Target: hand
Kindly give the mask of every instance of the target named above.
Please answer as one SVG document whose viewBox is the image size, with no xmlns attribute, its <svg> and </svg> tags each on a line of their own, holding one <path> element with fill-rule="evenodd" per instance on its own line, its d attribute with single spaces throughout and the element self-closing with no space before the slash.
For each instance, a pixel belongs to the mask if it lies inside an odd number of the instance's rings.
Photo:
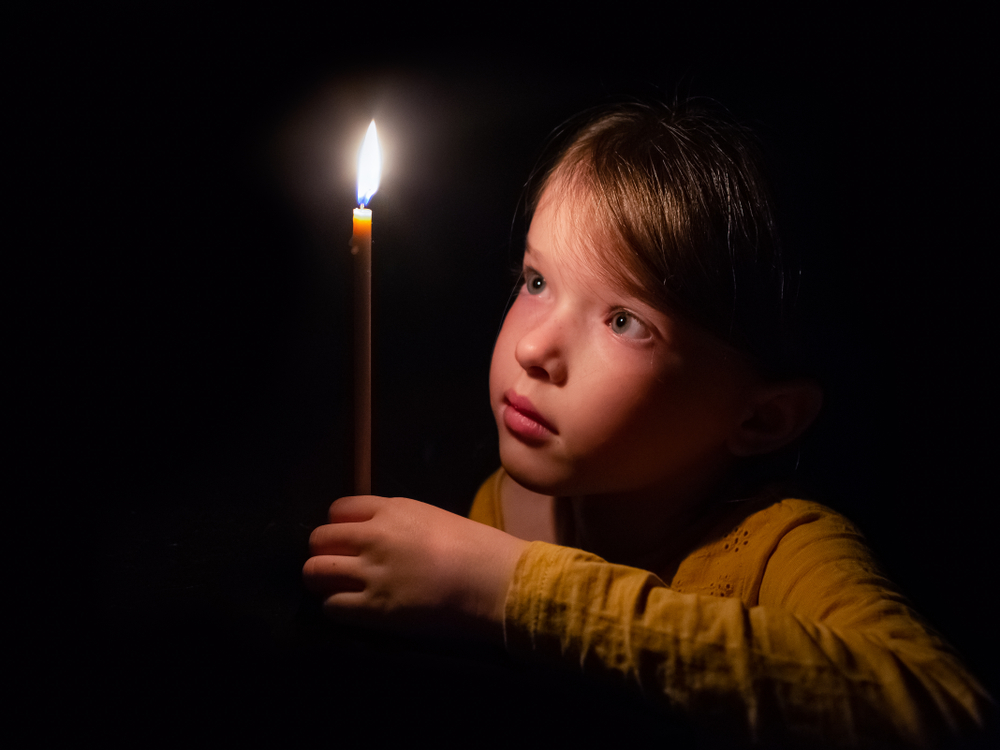
<svg viewBox="0 0 1000 750">
<path fill-rule="evenodd" d="M 323 596 L 325 612 L 334 619 L 403 630 L 463 633 L 501 640 L 505 597 L 517 560 L 528 543 L 488 526 L 412 499 L 369 496 L 354 496 L 337 499 L 329 509 L 329 523 L 314 530 L 310 539 L 311 556 L 302 570 L 307 587 Z"/>
</svg>

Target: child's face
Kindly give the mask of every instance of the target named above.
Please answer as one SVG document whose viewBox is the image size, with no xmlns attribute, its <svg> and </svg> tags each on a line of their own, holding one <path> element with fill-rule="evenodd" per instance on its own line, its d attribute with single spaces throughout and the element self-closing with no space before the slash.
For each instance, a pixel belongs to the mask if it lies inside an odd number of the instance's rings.
<svg viewBox="0 0 1000 750">
<path fill-rule="evenodd" d="M 589 199 L 549 188 L 543 196 L 530 227 L 524 261 L 524 283 L 508 313 L 494 349 L 490 378 L 491 403 L 498 426 L 502 464 L 513 478 L 528 489 L 555 495 L 585 495 L 701 486 L 732 461 L 725 441 L 743 418 L 740 396 L 744 394 L 749 370 L 728 347 L 700 329 L 620 291 L 602 276 L 591 259 L 602 250 L 592 223 Z"/>
</svg>

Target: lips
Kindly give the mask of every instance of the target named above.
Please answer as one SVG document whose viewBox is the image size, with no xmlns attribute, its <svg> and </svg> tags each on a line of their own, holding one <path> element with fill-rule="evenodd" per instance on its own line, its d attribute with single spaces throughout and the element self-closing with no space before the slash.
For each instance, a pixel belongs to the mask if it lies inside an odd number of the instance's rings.
<svg viewBox="0 0 1000 750">
<path fill-rule="evenodd" d="M 506 426 L 515 436 L 533 442 L 540 441 L 559 433 L 556 429 L 536 411 L 530 400 L 510 390 L 504 394 L 503 420 Z"/>
</svg>

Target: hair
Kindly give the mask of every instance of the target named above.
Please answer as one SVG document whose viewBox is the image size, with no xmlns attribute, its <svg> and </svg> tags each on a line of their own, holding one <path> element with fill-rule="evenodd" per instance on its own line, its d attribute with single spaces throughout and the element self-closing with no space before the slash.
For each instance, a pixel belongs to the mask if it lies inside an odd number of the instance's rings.
<svg viewBox="0 0 1000 750">
<path fill-rule="evenodd" d="M 546 190 L 586 190 L 607 251 L 595 259 L 598 269 L 616 285 L 650 304 L 700 326 L 752 358 L 762 370 L 776 376 L 788 374 L 792 367 L 790 312 L 797 288 L 798 274 L 783 253 L 776 226 L 773 196 L 764 173 L 761 147 L 751 132 L 714 107 L 688 100 L 674 105 L 632 103 L 584 113 L 558 131 L 548 148 L 549 155 L 530 181 L 527 207 L 529 220 Z"/>
</svg>

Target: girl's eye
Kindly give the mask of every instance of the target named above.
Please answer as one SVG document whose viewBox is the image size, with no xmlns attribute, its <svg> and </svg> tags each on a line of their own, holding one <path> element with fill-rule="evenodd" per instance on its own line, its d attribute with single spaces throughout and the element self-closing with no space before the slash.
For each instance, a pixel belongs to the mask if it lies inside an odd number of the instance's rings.
<svg viewBox="0 0 1000 750">
<path fill-rule="evenodd" d="M 612 317 L 609 324 L 613 332 L 620 336 L 633 339 L 642 339 L 648 337 L 649 333 L 645 325 L 630 313 L 623 311 L 617 311 Z"/>
<path fill-rule="evenodd" d="M 545 281 L 543 277 L 533 270 L 529 269 L 525 271 L 525 288 L 530 295 L 538 295 L 545 287 Z"/>
</svg>

